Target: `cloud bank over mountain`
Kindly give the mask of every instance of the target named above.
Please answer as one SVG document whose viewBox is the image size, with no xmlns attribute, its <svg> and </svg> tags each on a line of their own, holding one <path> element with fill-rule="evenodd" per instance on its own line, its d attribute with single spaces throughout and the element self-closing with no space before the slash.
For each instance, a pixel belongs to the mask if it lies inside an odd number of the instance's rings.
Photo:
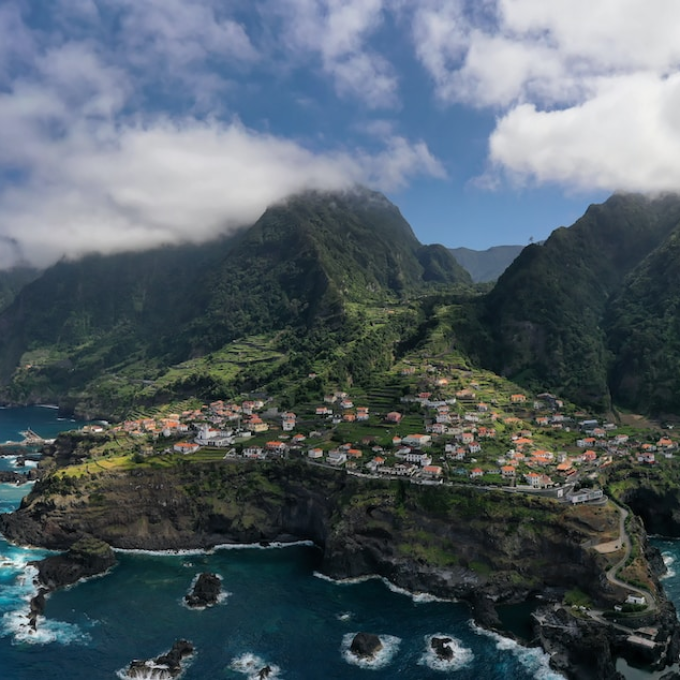
<svg viewBox="0 0 680 680">
<path fill-rule="evenodd" d="M 21 0 L 9 0 L 0 6 L 0 234 L 18 247 L 0 251 L 0 267 L 12 264 L 18 250 L 39 266 L 92 250 L 109 252 L 187 240 L 198 241 L 255 220 L 268 204 L 303 189 L 339 189 L 360 182 L 385 191 L 451 181 L 451 174 L 480 186 L 557 184 L 566 190 L 593 189 L 654 192 L 680 189 L 680 6 L 673 0 L 553 0 L 267 0 L 145 0 L 57 0 L 39 9 Z M 494 113 L 495 121 L 487 131 L 483 177 L 465 176 L 455 152 L 446 158 L 428 122 L 433 110 L 451 111 L 453 129 L 460 109 Z"/>
</svg>

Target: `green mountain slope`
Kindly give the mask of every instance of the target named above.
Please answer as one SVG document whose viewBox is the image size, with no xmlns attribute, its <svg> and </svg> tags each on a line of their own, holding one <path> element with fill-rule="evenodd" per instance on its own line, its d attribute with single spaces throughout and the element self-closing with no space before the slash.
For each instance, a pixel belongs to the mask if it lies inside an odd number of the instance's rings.
<svg viewBox="0 0 680 680">
<path fill-rule="evenodd" d="M 651 253 L 627 278 L 622 288 L 611 300 L 605 316 L 604 324 L 608 339 L 608 347 L 613 357 L 610 373 L 610 386 L 614 400 L 624 406 L 639 408 L 651 413 L 680 413 L 680 227 L 658 248 Z"/>
<path fill-rule="evenodd" d="M 655 248 L 667 237 L 680 221 L 680 198 L 673 196 L 651 199 L 635 195 L 616 195 L 603 204 L 591 206 L 583 217 L 571 227 L 557 229 L 544 244 L 528 246 L 502 276 L 483 303 L 480 316 L 492 339 L 491 343 L 480 352 L 482 361 L 496 371 L 525 383 L 538 385 L 559 391 L 578 402 L 607 406 L 609 401 L 608 372 L 610 357 L 603 319 L 609 298 L 616 293 L 627 275 Z"/>
<path fill-rule="evenodd" d="M 18 265 L 6 270 L 0 271 L 0 312 L 11 304 L 18 293 L 27 285 L 38 278 L 41 274 L 40 270 L 34 268 L 27 265 Z"/>
<path fill-rule="evenodd" d="M 332 365 L 353 379 L 390 359 L 378 342 L 384 324 L 367 321 L 361 305 L 374 307 L 458 285 L 469 286 L 472 280 L 443 246 L 422 246 L 396 207 L 380 194 L 361 189 L 352 192 L 331 194 L 309 193 L 268 209 L 256 224 L 233 237 L 198 246 L 190 245 L 109 256 L 89 256 L 78 261 L 58 263 L 22 291 L 0 317 L 0 375 L 5 400 L 17 402 L 108 394 L 113 401 L 119 391 L 116 380 L 146 384 L 166 374 L 170 366 L 216 353 L 238 339 L 267 335 L 265 354 L 284 354 L 296 346 L 298 367 L 312 363 L 310 357 L 344 342 L 355 343 Z M 229 385 L 210 376 L 193 374 L 181 384 L 164 382 L 165 390 L 212 393 Z M 248 365 L 249 384 L 285 374 L 282 364 L 268 376 Z M 363 339 L 368 322 L 375 333 L 367 345 Z M 272 338 L 286 330 L 287 346 Z M 389 343 L 397 341 L 399 333 L 389 332 Z"/>
<path fill-rule="evenodd" d="M 187 351 L 175 329 L 197 314 L 190 291 L 197 285 L 206 268 L 219 259 L 220 250 L 228 247 L 225 240 L 205 246 L 168 247 L 142 253 L 126 253 L 108 256 L 91 255 L 74 262 L 63 261 L 50 268 L 39 278 L 23 288 L 14 301 L 0 316 L 0 377 L 6 385 L 22 362 L 32 364 L 32 373 L 39 391 L 44 384 L 52 390 L 67 389 L 86 383 L 103 370 L 144 358 L 156 357 L 179 358 Z"/>
<path fill-rule="evenodd" d="M 510 265 L 524 248 L 524 246 L 512 245 L 496 246 L 483 251 L 474 250 L 462 247 L 450 249 L 457 262 L 469 272 L 474 282 L 478 283 L 495 281 Z"/>
<path fill-rule="evenodd" d="M 232 250 L 209 277 L 206 287 L 210 292 L 205 313 L 196 318 L 191 333 L 198 351 L 210 351 L 230 340 L 250 333 L 277 330 L 290 326 L 308 328 L 321 324 L 338 329 L 345 317 L 345 302 L 363 303 L 402 297 L 438 286 L 471 283 L 470 277 L 441 246 L 422 246 L 396 207 L 380 194 L 366 190 L 340 194 L 308 193 L 268 209 L 253 227 L 243 234 Z"/>
</svg>

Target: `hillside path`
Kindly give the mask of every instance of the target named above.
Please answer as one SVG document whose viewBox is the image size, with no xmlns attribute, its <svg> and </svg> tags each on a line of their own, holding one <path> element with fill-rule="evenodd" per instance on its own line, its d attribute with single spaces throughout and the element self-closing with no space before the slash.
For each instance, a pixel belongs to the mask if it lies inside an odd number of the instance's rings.
<svg viewBox="0 0 680 680">
<path fill-rule="evenodd" d="M 629 511 L 615 503 L 620 515 L 619 522 L 619 536 L 618 545 L 624 547 L 624 556 L 606 572 L 606 577 L 609 582 L 619 587 L 643 597 L 648 607 L 648 612 L 657 609 L 656 599 L 648 590 L 639 588 L 623 581 L 618 578 L 617 574 L 627 561 L 630 556 L 632 548 L 630 538 L 625 528 L 625 524 Z"/>
</svg>

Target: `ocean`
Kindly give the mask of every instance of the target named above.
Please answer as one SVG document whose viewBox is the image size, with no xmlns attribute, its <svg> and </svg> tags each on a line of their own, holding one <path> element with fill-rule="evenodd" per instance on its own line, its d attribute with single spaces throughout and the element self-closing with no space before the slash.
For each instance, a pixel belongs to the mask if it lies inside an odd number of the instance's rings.
<svg viewBox="0 0 680 680">
<path fill-rule="evenodd" d="M 182 676 L 184 680 L 256 678 L 258 670 L 267 664 L 274 670 L 269 677 L 289 680 L 344 679 L 355 678 L 415 680 L 448 677 L 491 680 L 552 680 L 562 677 L 550 670 L 542 650 L 525 648 L 508 639 L 480 629 L 472 623 L 467 606 L 399 592 L 378 578 L 352 583 L 335 583 L 319 575 L 320 552 L 312 546 L 222 548 L 210 553 L 164 554 L 118 552 L 119 563 L 111 572 L 50 595 L 36 634 L 25 626 L 28 601 L 34 592 L 30 562 L 49 553 L 12 546 L 0 538 L 0 680 L 107 680 L 126 679 L 125 670 L 131 660 L 153 658 L 168 650 L 177 638 L 191 640 L 196 650 Z M 56 411 L 11 409 L 0 411 L 0 440 L 19 438 L 10 429 L 30 427 L 46 438 L 74 425 L 57 421 Z M 220 574 L 225 595 L 219 605 L 203 610 L 189 610 L 182 601 L 197 575 L 205 570 Z M 357 665 L 347 648 L 358 630 L 380 635 L 385 648 L 372 665 Z M 428 641 L 433 634 L 453 637 L 456 650 L 452 664 L 442 664 L 428 652 Z M 0 484 L 0 513 L 16 507 L 27 488 Z M 680 544 L 670 542 L 662 547 L 667 561 L 680 560 Z M 664 582 L 671 596 L 680 600 L 680 579 L 672 575 Z M 33 420 L 36 412 L 45 420 Z"/>
</svg>

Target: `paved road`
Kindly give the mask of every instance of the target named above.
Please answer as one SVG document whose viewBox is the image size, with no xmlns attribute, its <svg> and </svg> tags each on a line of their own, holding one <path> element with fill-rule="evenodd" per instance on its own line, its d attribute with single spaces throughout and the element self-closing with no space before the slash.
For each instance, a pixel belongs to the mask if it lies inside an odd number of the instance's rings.
<svg viewBox="0 0 680 680">
<path fill-rule="evenodd" d="M 649 591 L 636 587 L 617 578 L 618 571 L 624 566 L 631 554 L 631 542 L 625 527 L 625 521 L 629 514 L 626 509 L 616 504 L 620 514 L 619 535 L 619 543 L 623 545 L 624 549 L 624 555 L 620 560 L 607 571 L 606 576 L 609 582 L 644 598 L 648 607 L 648 612 L 657 609 L 656 599 Z"/>
</svg>

